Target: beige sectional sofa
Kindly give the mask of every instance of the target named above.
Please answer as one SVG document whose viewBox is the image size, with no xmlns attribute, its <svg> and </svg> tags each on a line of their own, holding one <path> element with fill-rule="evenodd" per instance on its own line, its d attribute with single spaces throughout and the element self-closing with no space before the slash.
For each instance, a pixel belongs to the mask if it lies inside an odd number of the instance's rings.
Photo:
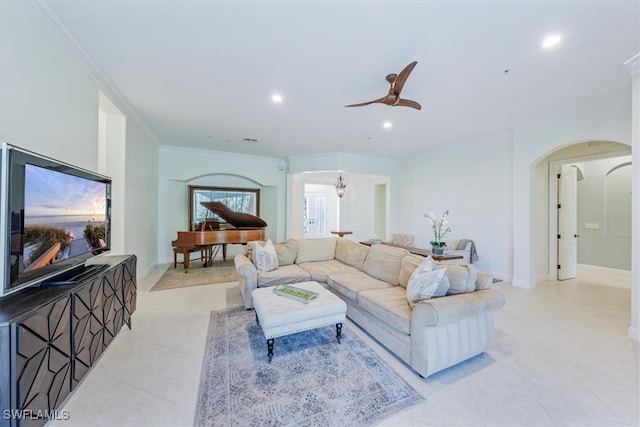
<svg viewBox="0 0 640 427">
<path fill-rule="evenodd" d="M 504 306 L 504 298 L 500 292 L 491 289 L 492 276 L 478 272 L 465 265 L 439 265 L 438 268 L 447 268 L 447 274 L 452 285 L 451 292 L 458 292 L 465 287 L 473 291 L 420 301 L 412 309 L 407 300 L 406 287 L 413 272 L 425 258 L 410 254 L 406 250 L 382 245 L 367 246 L 342 238 L 328 238 L 291 240 L 275 244 L 279 265 L 276 270 L 266 272 L 258 271 L 251 260 L 251 243 L 245 253 L 236 255 L 234 260 L 238 275 L 245 308 L 252 308 L 251 291 L 256 288 L 286 283 L 290 284 L 312 280 L 320 282 L 347 303 L 347 316 L 399 357 L 420 375 L 425 377 L 488 350 L 493 340 L 493 312 Z"/>
</svg>

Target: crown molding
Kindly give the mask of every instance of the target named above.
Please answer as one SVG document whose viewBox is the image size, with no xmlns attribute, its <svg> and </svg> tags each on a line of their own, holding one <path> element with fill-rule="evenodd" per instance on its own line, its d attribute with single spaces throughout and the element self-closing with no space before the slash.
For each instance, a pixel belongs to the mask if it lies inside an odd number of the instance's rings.
<svg viewBox="0 0 640 427">
<path fill-rule="evenodd" d="M 147 136 L 151 138 L 154 143 L 159 146 L 160 142 L 135 111 L 125 97 L 111 80 L 84 49 L 71 33 L 57 14 L 46 0 L 31 0 L 24 2 L 29 5 L 35 19 L 37 19 L 46 31 L 64 47 L 82 68 L 90 79 L 97 87 L 101 91 L 120 109 L 122 113 L 134 120 Z"/>
<path fill-rule="evenodd" d="M 634 56 L 625 62 L 624 64 L 629 70 L 631 75 L 634 75 L 640 72 L 640 53 L 639 53 Z"/>
</svg>

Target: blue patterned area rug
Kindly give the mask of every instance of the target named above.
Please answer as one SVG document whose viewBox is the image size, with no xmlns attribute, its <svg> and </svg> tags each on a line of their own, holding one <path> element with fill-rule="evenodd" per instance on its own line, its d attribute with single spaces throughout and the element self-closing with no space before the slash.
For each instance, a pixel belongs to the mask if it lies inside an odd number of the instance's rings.
<svg viewBox="0 0 640 427">
<path fill-rule="evenodd" d="M 341 426 L 366 426 L 377 423 L 391 415 L 423 401 L 423 397 L 409 385 L 384 361 L 346 326 L 342 330 L 342 343 L 337 343 L 335 327 L 327 327 L 276 338 L 272 363 L 268 364 L 266 340 L 261 329 L 255 320 L 255 311 L 235 310 L 212 312 L 203 362 L 200 387 L 194 422 L 194 426 Z"/>
</svg>

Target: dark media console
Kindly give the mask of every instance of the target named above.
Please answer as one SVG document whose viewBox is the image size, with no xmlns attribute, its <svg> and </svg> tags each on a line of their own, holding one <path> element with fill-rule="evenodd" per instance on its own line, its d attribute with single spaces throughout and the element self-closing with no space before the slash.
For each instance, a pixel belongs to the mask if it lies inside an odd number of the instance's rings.
<svg viewBox="0 0 640 427">
<path fill-rule="evenodd" d="M 59 410 L 63 401 L 87 373 L 125 323 L 131 329 L 131 316 L 135 310 L 137 290 L 136 275 L 136 256 L 105 256 L 94 259 L 96 267 L 89 264 L 85 270 L 53 282 L 56 286 L 44 285 L 25 289 L 0 300 L 0 414 L 0 427 L 42 426 L 52 417 L 63 415 Z"/>
</svg>

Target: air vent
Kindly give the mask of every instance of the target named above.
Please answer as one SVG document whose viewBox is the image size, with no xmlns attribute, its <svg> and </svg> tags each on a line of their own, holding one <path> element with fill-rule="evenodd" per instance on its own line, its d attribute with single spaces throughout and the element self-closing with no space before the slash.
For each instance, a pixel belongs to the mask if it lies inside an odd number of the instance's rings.
<svg viewBox="0 0 640 427">
<path fill-rule="evenodd" d="M 588 141 L 587 144 L 588 147 L 592 147 L 602 145 L 610 144 L 613 142 L 609 141 Z"/>
<path fill-rule="evenodd" d="M 245 137 L 246 138 L 242 138 L 242 142 L 247 143 L 258 143 L 258 139 L 253 138 L 249 138 Z"/>
</svg>

